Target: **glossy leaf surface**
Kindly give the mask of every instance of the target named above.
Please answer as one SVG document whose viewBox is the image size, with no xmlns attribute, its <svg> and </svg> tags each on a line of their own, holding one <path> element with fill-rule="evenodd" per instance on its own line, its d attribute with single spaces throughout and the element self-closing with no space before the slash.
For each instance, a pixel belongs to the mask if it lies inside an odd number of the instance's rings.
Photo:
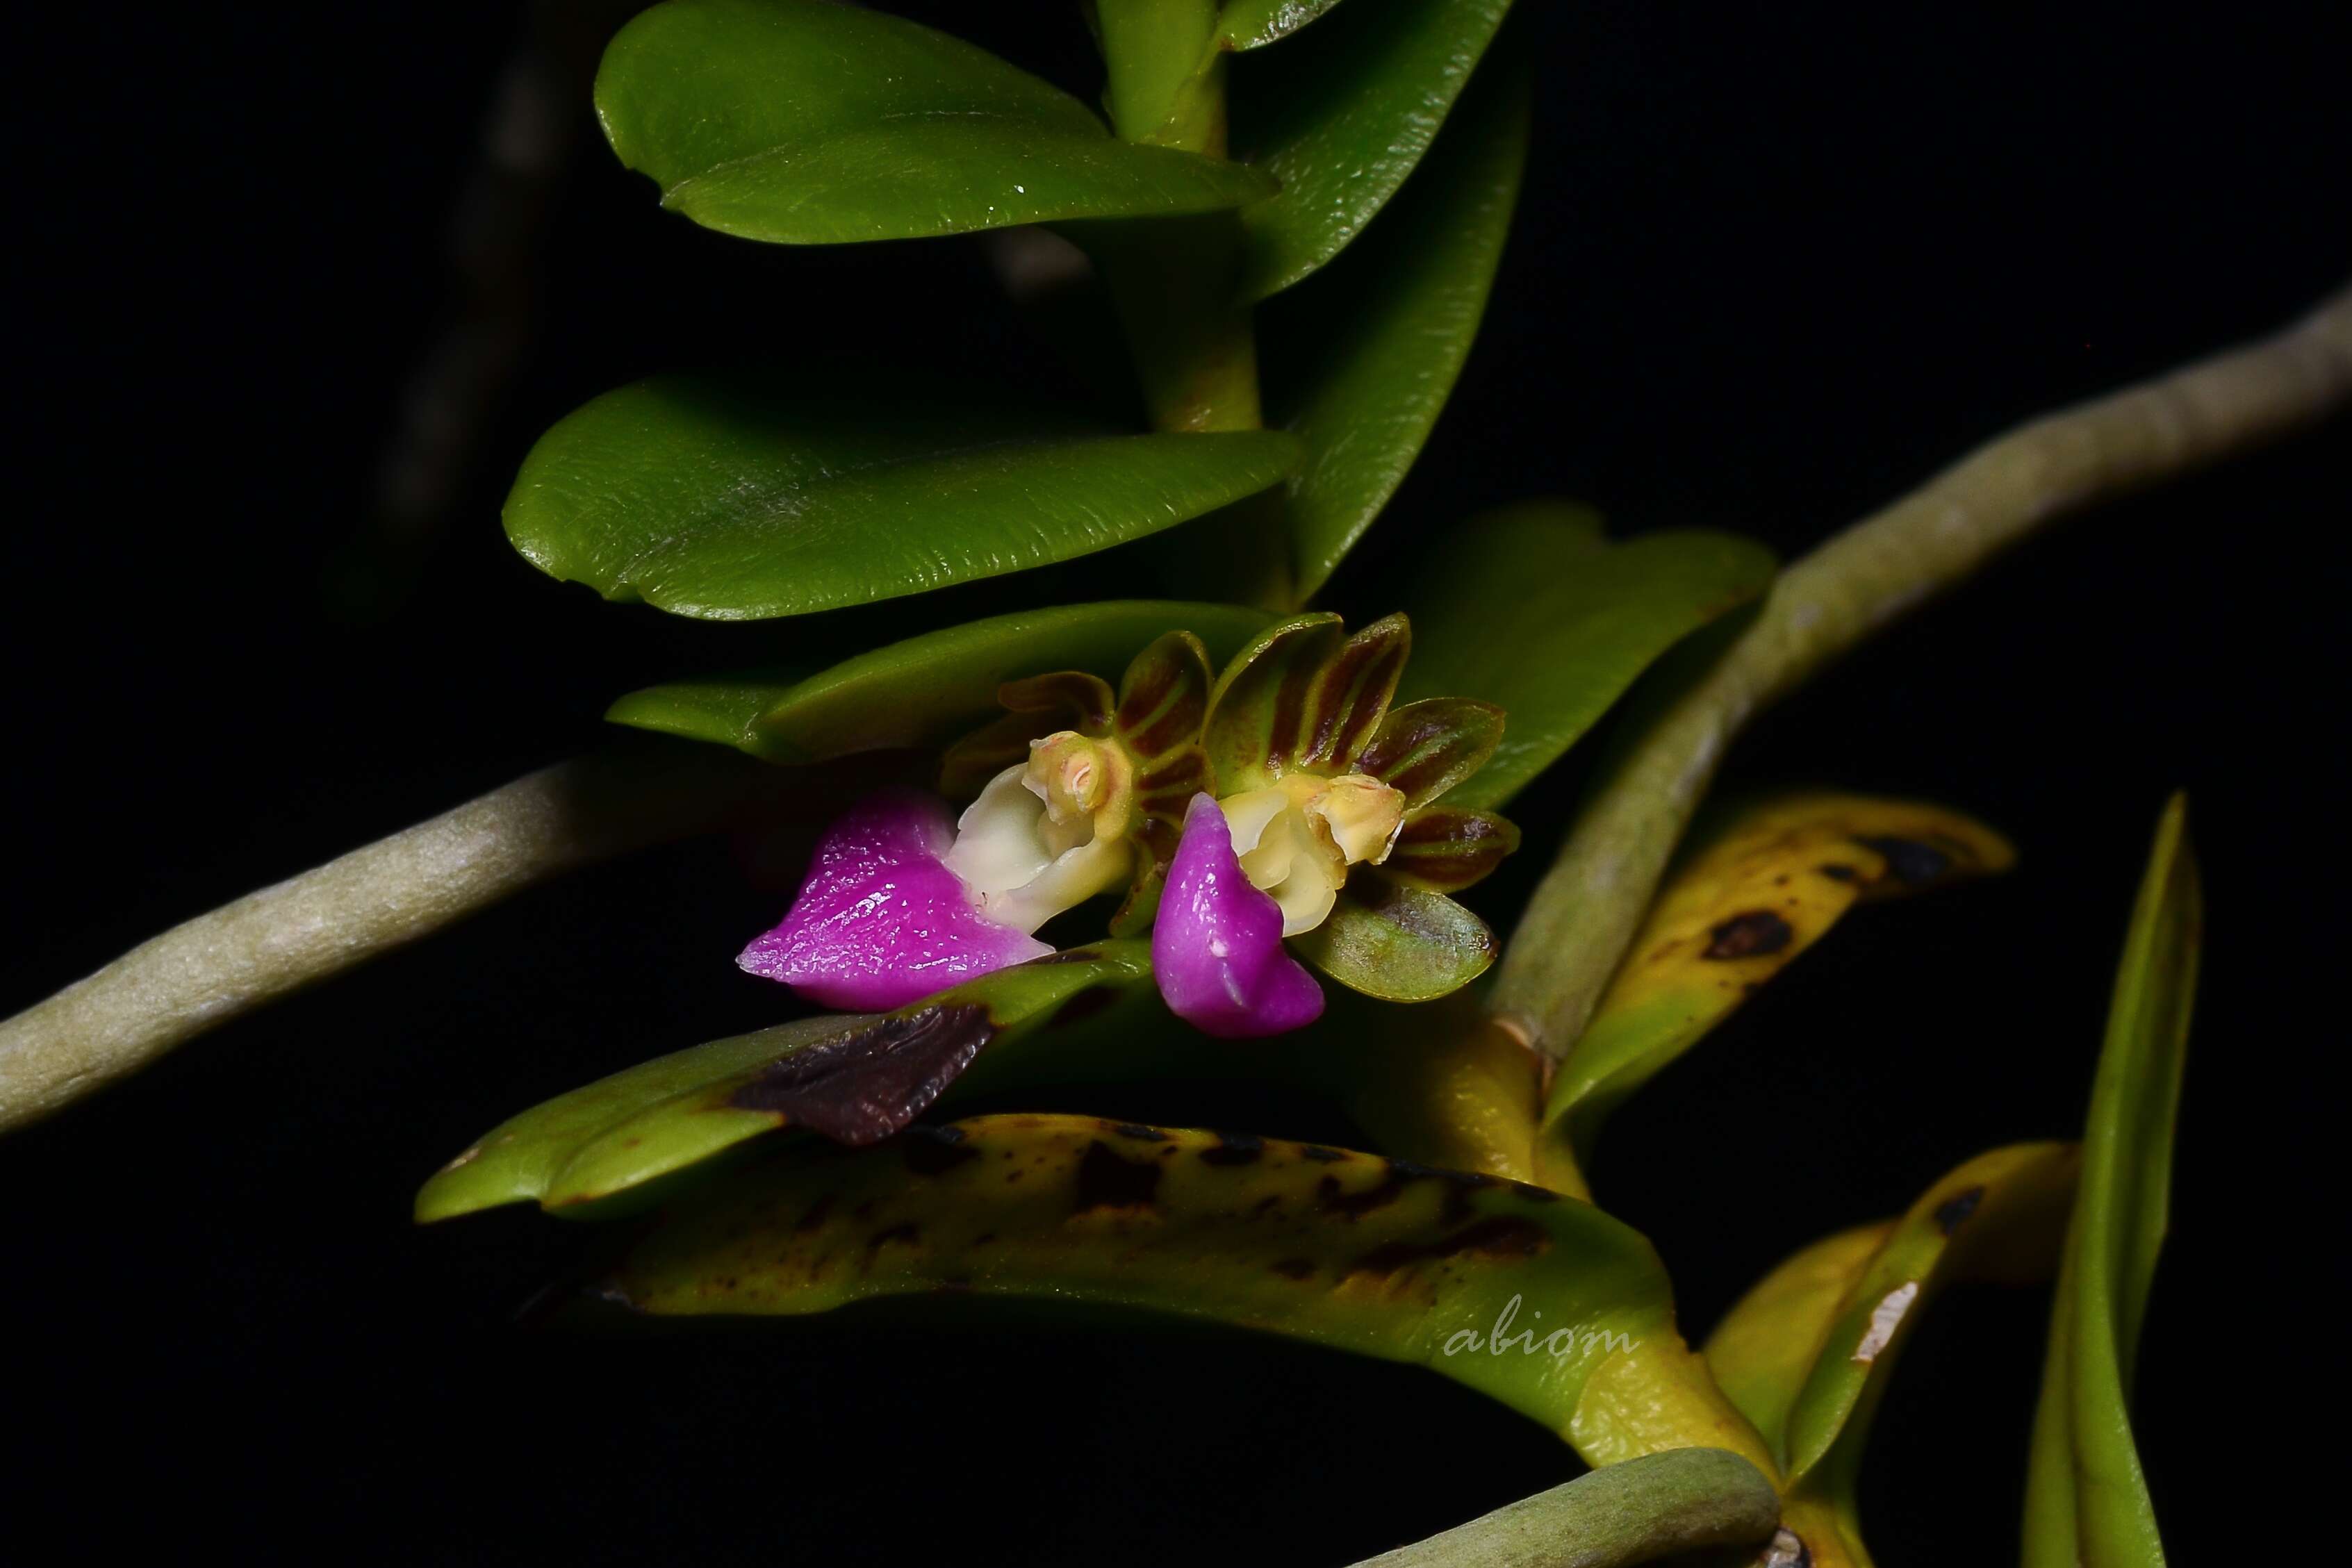
<svg viewBox="0 0 2352 1568">
<path fill-rule="evenodd" d="M 1279 180 L 1280 193 L 1243 211 L 1248 243 L 1242 291 L 1245 298 L 1261 299 L 1300 281 L 1339 254 L 1399 191 L 1430 147 L 1505 15 L 1510 0 L 1355 0 L 1291 47 L 1253 64 L 1264 78 L 1242 83 L 1262 111 L 1236 131 L 1257 167 Z"/>
<path fill-rule="evenodd" d="M 517 549 L 550 576 L 588 584 L 611 600 L 645 601 L 680 615 L 729 621 L 794 615 L 910 594 L 1086 555 L 1196 517 L 1276 484 L 1295 462 L 1295 439 L 1276 433 L 1125 435 L 1052 431 L 1014 414 L 867 405 L 850 398 L 778 394 L 738 380 L 666 376 L 606 393 L 562 420 L 530 450 L 504 509 L 507 530 Z"/>
<path fill-rule="evenodd" d="M 797 1147 L 668 1218 L 627 1255 L 604 1286 L 614 1298 L 652 1314 L 808 1313 L 872 1296 L 957 1290 L 1130 1305 L 1239 1324 L 1436 1370 L 1568 1435 L 1598 1463 L 1705 1440 L 1757 1458 L 1755 1438 L 1706 1386 L 1680 1381 L 1687 1355 L 1674 1328 L 1664 1273 L 1645 1239 L 1596 1208 L 1534 1188 L 1314 1145 L 1057 1115 L 997 1115 L 915 1131 L 891 1145 L 863 1152 Z M 1530 1332 L 1536 1354 L 1486 1350 L 1499 1316 Z M 1620 1414 L 1613 1398 L 1636 1389 L 1641 1411 Z M 1660 1442 L 1664 1430 L 1711 1434 Z"/>
<path fill-rule="evenodd" d="M 1405 607 L 1415 625 L 1418 651 L 1400 693 L 1405 699 L 1458 695 L 1491 702 L 1508 714 L 1507 728 L 1492 761 L 1447 798 L 1452 805 L 1498 807 L 1559 758 L 1613 705 L 1643 670 L 1687 633 L 1758 596 L 1772 579 L 1774 560 L 1761 546 L 1732 535 L 1670 530 L 1612 544 L 1604 539 L 1597 516 L 1569 504 L 1541 501 L 1507 509 L 1458 527 L 1435 540 L 1410 582 Z"/>
<path fill-rule="evenodd" d="M 1202 639 L 1213 659 L 1228 657 L 1269 622 L 1267 613 L 1237 606 L 1161 601 L 1112 601 L 1013 612 L 923 634 L 853 657 L 804 680 L 689 682 L 645 689 L 619 699 L 606 716 L 614 722 L 720 742 L 772 761 L 799 764 L 877 748 L 939 744 L 997 710 L 999 687 L 1008 682 L 1063 668 L 1116 674 L 1139 649 L 1171 632 L 1188 631 Z"/>
<path fill-rule="evenodd" d="M 596 81 L 596 108 L 615 152 L 662 187 L 663 204 L 709 228 L 754 240 L 803 244 L 918 237 L 1066 219 L 1159 216 L 1213 211 L 1264 198 L 1276 188 L 1268 173 L 1220 160 L 1116 141 L 1091 108 L 969 43 L 886 13 L 808 0 L 667 0 L 625 26 L 608 48 Z"/>
<path fill-rule="evenodd" d="M 823 1015 L 710 1043 L 649 1061 L 544 1103 L 491 1130 L 425 1185 L 415 1206 L 420 1222 L 442 1219 L 508 1203 L 534 1199 L 551 1212 L 581 1209 L 718 1156 L 748 1140 L 793 1125 L 812 1125 L 835 1138 L 865 1142 L 897 1130 L 919 1114 L 975 1055 L 1050 1023 L 1064 1006 L 1088 990 L 1149 986 L 1150 968 L 1139 944 L 1108 943 L 996 972 L 887 1015 Z"/>
<path fill-rule="evenodd" d="M 1509 227 L 1527 154 L 1528 91 L 1525 72 L 1512 71 L 1475 84 L 1415 182 L 1351 256 L 1285 308 L 1305 310 L 1314 326 L 1302 335 L 1316 343 L 1313 374 L 1286 401 L 1279 423 L 1301 438 L 1307 455 L 1287 486 L 1297 594 L 1304 601 L 1318 591 L 1396 491 L 1426 441 L 1470 353 Z"/>
<path fill-rule="evenodd" d="M 1762 1431 L 1782 1466 L 1791 1513 L 1809 1513 L 1837 1538 L 1806 1540 L 1817 1561 L 1868 1563 L 1856 1516 L 1856 1485 L 1871 1421 L 1909 1334 L 1940 1290 L 1961 1281 L 2030 1284 L 2048 1278 L 2055 1262 L 2080 1161 L 2074 1145 L 2031 1144 L 1996 1150 L 1962 1164 L 1929 1188 L 1900 1218 L 1834 1235 L 1790 1257 L 1738 1301 L 1706 1343 L 1706 1363 L 1726 1394 Z"/>
<path fill-rule="evenodd" d="M 1477 915 L 1440 894 L 1385 881 L 1359 870 L 1349 880 L 1324 924 L 1293 940 L 1299 954 L 1325 974 L 1357 991 L 1383 1000 L 1403 1002 L 1428 1001 L 1459 989 L 1489 967 L 1500 950 L 1494 934 Z"/>
<path fill-rule="evenodd" d="M 1613 1109 L 1821 937 L 1859 898 L 1922 890 L 1944 881 L 2000 872 L 2013 862 L 2014 852 L 2001 837 L 1967 817 L 1935 805 L 1811 791 L 1775 800 L 1733 813 L 1672 873 L 1587 1029 L 1559 1071 L 1547 1107 L 1547 1132 L 1580 1163 L 1588 1160 L 1602 1123 Z"/>
<path fill-rule="evenodd" d="M 2200 875 L 2187 831 L 2185 800 L 2176 795 L 2166 810 L 2136 905 L 2115 990 L 2086 1126 L 2082 1188 L 2065 1243 L 2030 1460 L 2023 1558 L 2026 1568 L 2157 1568 L 2166 1558 L 2131 1430 L 2128 1406 L 2143 1312 L 2168 1221 L 2173 1139 L 2200 962 L 2203 915 Z"/>
</svg>

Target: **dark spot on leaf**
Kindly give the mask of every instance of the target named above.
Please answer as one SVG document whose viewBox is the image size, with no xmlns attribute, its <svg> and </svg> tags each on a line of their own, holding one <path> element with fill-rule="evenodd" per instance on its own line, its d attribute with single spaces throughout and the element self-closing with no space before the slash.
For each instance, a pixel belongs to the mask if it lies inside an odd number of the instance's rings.
<svg viewBox="0 0 2352 1568">
<path fill-rule="evenodd" d="M 1351 1272 L 1387 1274 L 1422 1261 L 1462 1256 L 1494 1258 L 1529 1258 L 1544 1250 L 1550 1244 L 1548 1232 L 1534 1221 L 1516 1216 L 1490 1216 L 1437 1239 L 1426 1242 L 1390 1241 L 1365 1254 L 1351 1266 Z"/>
<path fill-rule="evenodd" d="M 1934 1213 L 1934 1219 L 1943 1234 L 1948 1237 L 1973 1214 L 1984 1197 L 1986 1189 L 1980 1185 L 1958 1194 L 1937 1207 Z"/>
<path fill-rule="evenodd" d="M 1307 1145 L 1301 1147 L 1301 1154 L 1307 1159 L 1319 1163 L 1343 1161 L 1349 1157 L 1345 1152 L 1319 1145 Z"/>
<path fill-rule="evenodd" d="M 1774 954 L 1784 950 L 1794 938 L 1794 931 L 1781 916 L 1770 911 L 1758 910 L 1737 915 L 1711 928 L 1709 944 L 1701 956 L 1707 960 L 1730 960 Z"/>
<path fill-rule="evenodd" d="M 1157 1142 L 1167 1141 L 1168 1135 L 1156 1127 L 1132 1123 L 1113 1124 L 1111 1130 L 1120 1136 L 1141 1141 Z"/>
<path fill-rule="evenodd" d="M 909 1128 L 902 1143 L 903 1157 L 908 1169 L 916 1176 L 937 1176 L 979 1155 L 979 1149 L 970 1145 L 965 1130 L 954 1125 Z"/>
<path fill-rule="evenodd" d="M 1352 1220 L 1396 1201 L 1404 1187 L 1405 1180 L 1391 1165 L 1380 1184 L 1362 1192 L 1349 1193 L 1344 1190 L 1337 1177 L 1328 1176 L 1320 1179 L 1318 1189 L 1320 1208 L 1325 1212 Z"/>
<path fill-rule="evenodd" d="M 1302 1258 L 1291 1258 L 1278 1260 L 1270 1265 L 1272 1270 L 1288 1279 L 1296 1281 L 1304 1281 L 1315 1273 L 1315 1265 L 1308 1260 Z"/>
<path fill-rule="evenodd" d="M 795 1231 L 804 1234 L 814 1231 L 823 1225 L 834 1204 L 835 1194 L 828 1192 L 821 1195 L 796 1224 Z"/>
<path fill-rule="evenodd" d="M 905 1222 L 874 1233 L 868 1243 L 869 1250 L 878 1250 L 888 1242 L 898 1241 L 912 1245 L 919 1239 L 919 1227 L 912 1222 Z"/>
<path fill-rule="evenodd" d="M 1201 1151 L 1199 1156 L 1204 1164 L 1220 1166 L 1240 1166 L 1254 1163 L 1263 1157 L 1264 1141 L 1255 1134 L 1219 1132 L 1217 1146 Z"/>
<path fill-rule="evenodd" d="M 1154 1202 L 1162 1170 L 1157 1164 L 1128 1160 L 1099 1140 L 1090 1143 L 1076 1169 L 1075 1212 L 1086 1212 L 1094 1208 L 1149 1207 Z"/>
<path fill-rule="evenodd" d="M 1898 882 L 1907 885 L 1916 885 L 1932 882 L 1946 873 L 1951 867 L 1951 856 L 1927 844 L 1895 837 L 1864 837 L 1858 841 L 1885 857 L 1889 873 Z"/>
<path fill-rule="evenodd" d="M 1860 873 L 1857 868 L 1844 863 L 1832 862 L 1822 864 L 1816 868 L 1820 874 L 1838 882 L 1851 883 L 1860 881 Z"/>
<path fill-rule="evenodd" d="M 985 1246 L 993 1243 L 998 1239 L 995 1232 L 983 1232 L 973 1238 L 971 1245 L 974 1247 Z"/>
<path fill-rule="evenodd" d="M 906 1016 L 896 1016 L 775 1061 L 730 1095 L 730 1105 L 744 1110 L 779 1113 L 793 1124 L 853 1147 L 875 1143 L 905 1128 L 960 1075 L 995 1032 L 985 1008 L 976 1004 L 929 1007 Z"/>
</svg>

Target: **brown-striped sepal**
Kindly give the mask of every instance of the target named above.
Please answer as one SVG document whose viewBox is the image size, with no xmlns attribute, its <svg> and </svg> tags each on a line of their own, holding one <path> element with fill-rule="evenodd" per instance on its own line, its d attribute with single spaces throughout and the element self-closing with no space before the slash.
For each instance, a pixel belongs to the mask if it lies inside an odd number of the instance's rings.
<svg viewBox="0 0 2352 1568">
<path fill-rule="evenodd" d="M 1112 732 L 1138 761 L 1147 767 L 1180 749 L 1197 747 L 1213 679 L 1205 648 L 1197 635 L 1178 630 L 1157 638 L 1131 661 L 1123 675 L 1112 720 Z"/>
<path fill-rule="evenodd" d="M 1409 808 L 1426 805 L 1473 775 L 1493 757 L 1504 735 L 1505 718 L 1502 708 L 1469 698 L 1440 697 L 1407 704 L 1389 711 L 1357 762 L 1360 768 L 1404 793 Z"/>
<path fill-rule="evenodd" d="M 1295 756 L 1318 674 L 1347 642 L 1338 615 L 1314 612 L 1276 624 L 1245 645 L 1227 665 L 1212 691 L 1202 737 L 1218 782 L 1215 793 L 1222 797 L 1267 786 L 1280 777 Z"/>
<path fill-rule="evenodd" d="M 1408 810 L 1387 859 L 1375 867 L 1377 873 L 1408 886 L 1443 894 L 1459 892 L 1484 879 L 1519 846 L 1520 831 L 1506 818 L 1485 810 L 1440 805 Z"/>
<path fill-rule="evenodd" d="M 968 801 L 1004 768 L 1026 762 L 1032 742 L 1057 731 L 1071 730 L 1097 739 L 1110 735 L 1116 702 L 1108 684 L 1085 672 L 1062 671 L 1005 683 L 998 688 L 998 701 L 1008 712 L 949 747 L 942 758 L 940 791 L 954 801 Z"/>
</svg>

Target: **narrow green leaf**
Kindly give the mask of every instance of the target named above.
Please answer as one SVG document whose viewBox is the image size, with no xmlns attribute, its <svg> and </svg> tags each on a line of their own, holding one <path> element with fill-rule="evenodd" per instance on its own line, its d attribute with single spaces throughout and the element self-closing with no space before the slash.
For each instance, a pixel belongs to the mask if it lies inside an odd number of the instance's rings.
<svg viewBox="0 0 2352 1568">
<path fill-rule="evenodd" d="M 1339 0 L 1229 0 L 1221 12 L 1218 33 L 1222 46 L 1231 50 L 1244 51 L 1259 47 L 1289 36 L 1329 11 Z"/>
<path fill-rule="evenodd" d="M 1538 502 L 1491 514 L 1437 537 L 1410 580 L 1406 607 L 1416 630 L 1416 654 L 1399 694 L 1406 699 L 1453 695 L 1490 701 L 1507 714 L 1507 729 L 1492 761 L 1447 797 L 1451 804 L 1497 808 L 1567 751 L 1652 662 L 1690 632 L 1759 595 L 1773 576 L 1773 559 L 1761 546 L 1732 535 L 1670 530 L 1610 545 L 1594 514 L 1562 503 Z"/>
<path fill-rule="evenodd" d="M 802 678 L 781 672 L 769 674 L 754 674 L 677 682 L 629 693 L 615 700 L 604 716 L 610 722 L 645 730 L 756 751 L 747 741 L 758 719 L 783 701 Z"/>
<path fill-rule="evenodd" d="M 1442 894 L 1363 874 L 1351 877 L 1324 924 L 1293 940 L 1298 954 L 1337 981 L 1368 996 L 1391 1002 L 1422 1002 L 1445 996 L 1469 983 L 1492 964 L 1499 949 L 1493 933 L 1475 915 Z"/>
<path fill-rule="evenodd" d="M 1587 1030 L 1559 1069 L 1548 1101 L 1544 1130 L 1545 1152 L 1585 1164 L 1608 1114 L 1822 936 L 1858 899 L 2007 869 L 2015 853 L 2001 837 L 1961 814 L 1934 805 L 1809 790 L 1737 810 L 1699 841 L 1664 885 Z"/>
<path fill-rule="evenodd" d="M 1277 483 L 1297 458 L 1295 438 L 1274 433 L 1126 435 L 1076 433 L 993 410 L 870 405 L 847 396 L 785 392 L 720 378 L 664 377 L 613 392 L 575 411 L 543 436 L 527 457 L 503 514 L 510 541 L 551 577 L 590 584 L 610 600 L 643 601 L 677 614 L 727 621 L 793 615 L 911 594 L 1087 555 L 1204 514 Z"/>
<path fill-rule="evenodd" d="M 1228 657 L 1271 620 L 1265 612 L 1235 606 L 1154 601 L 1114 601 L 1010 613 L 930 632 L 858 655 L 794 685 L 698 682 L 646 689 L 621 698 L 606 715 L 615 722 L 720 742 L 772 761 L 801 764 L 877 748 L 940 744 L 996 711 L 999 686 L 1015 679 L 1066 668 L 1116 673 L 1138 649 L 1170 632 L 1189 632 L 1202 639 L 1213 658 Z"/>
<path fill-rule="evenodd" d="M 1262 299 L 1302 280 L 1340 252 L 1399 190 L 1430 146 L 1508 8 L 1509 0 L 1358 0 L 1294 47 L 1252 62 L 1249 75 L 1236 71 L 1236 142 L 1282 184 L 1280 193 L 1243 211 L 1249 246 L 1241 292 L 1245 299 Z"/>
<path fill-rule="evenodd" d="M 2021 1284 L 2047 1280 L 2055 1264 L 2081 1159 L 2072 1144 L 2029 1144 L 1996 1150 L 1966 1162 L 1936 1183 L 1897 1219 L 1849 1230 L 1804 1249 L 1777 1268 L 1736 1304 L 1706 1343 L 1706 1362 L 1725 1393 L 1760 1430 L 1781 1465 L 1790 1519 L 1807 1518 L 1804 1544 L 1816 1563 L 1867 1564 L 1855 1509 L 1856 1484 L 1870 1426 L 1907 1338 L 1935 1297 L 1948 1285 L 1968 1281 Z"/>
<path fill-rule="evenodd" d="M 2022 1560 L 2026 1568 L 2159 1568 L 2166 1557 L 2131 1431 L 2128 1406 L 2143 1312 L 2168 1222 L 2173 1139 L 2199 968 L 2203 917 L 2200 875 L 2187 831 L 2185 798 L 2175 795 L 2165 811 L 2131 921 L 2092 1095 L 2081 1189 L 2066 1239 L 2030 1461 Z"/>
<path fill-rule="evenodd" d="M 1067 219 L 1178 215 L 1229 208 L 1265 197 L 1276 188 L 1267 172 L 1182 152 L 1119 142 L 1087 105 L 963 40 L 877 11 L 807 0 L 667 0 L 624 27 L 608 48 L 596 81 L 596 108 L 616 154 L 660 185 L 665 204 L 709 228 L 754 240 L 805 244 L 917 237 Z"/>
<path fill-rule="evenodd" d="M 1296 392 L 1283 395 L 1279 423 L 1305 443 L 1306 457 L 1288 483 L 1297 595 L 1303 601 L 1319 590 L 1397 490 L 1434 426 L 1475 338 L 1511 220 L 1527 154 L 1529 94 L 1527 71 L 1510 68 L 1473 86 L 1423 173 L 1349 259 L 1287 304 L 1309 319 L 1293 339 L 1311 349 L 1311 368 Z"/>
<path fill-rule="evenodd" d="M 1666 1278 L 1647 1241 L 1599 1209 L 1533 1187 L 1271 1138 L 1171 1130 L 1072 1115 L 993 1115 L 913 1132 L 892 1145 L 852 1153 L 804 1145 L 672 1212 L 624 1258 L 603 1288 L 610 1298 L 654 1314 L 802 1314 L 877 1296 L 964 1291 L 1130 1306 L 1213 1319 L 1435 1370 L 1563 1433 L 1596 1465 L 1702 1440 L 1757 1458 L 1755 1437 L 1704 1382 L 1675 1329 Z M 1488 1342 L 1526 1330 L 1535 1353 Z"/>
<path fill-rule="evenodd" d="M 746 1141 L 792 1126 L 810 1125 L 862 1142 L 919 1115 L 974 1056 L 1052 1024 L 1063 1006 L 1088 990 L 1120 991 L 1148 985 L 1150 972 L 1145 944 L 1105 943 L 996 972 L 887 1015 L 823 1015 L 692 1048 L 633 1068 L 544 1103 L 491 1129 L 432 1178 L 417 1195 L 415 1218 L 426 1223 L 518 1201 L 534 1200 L 551 1212 L 593 1215 L 613 1212 L 606 1201 L 719 1156 Z M 845 1109 L 857 1126 L 836 1124 L 845 1097 L 811 1083 L 810 1057 L 843 1058 L 856 1081 Z"/>
<path fill-rule="evenodd" d="M 1770 1482 L 1748 1460 L 1720 1448 L 1689 1448 L 1667 1450 L 1596 1470 L 1424 1541 L 1368 1559 L 1356 1568 L 1626 1568 L 1667 1561 L 1699 1568 L 1689 1553 L 1710 1552 L 1705 1560 L 1729 1568 L 1732 1559 L 1712 1556 L 1718 1549 L 1759 1547 L 1772 1536 L 1780 1517 L 1780 1501 Z"/>
</svg>

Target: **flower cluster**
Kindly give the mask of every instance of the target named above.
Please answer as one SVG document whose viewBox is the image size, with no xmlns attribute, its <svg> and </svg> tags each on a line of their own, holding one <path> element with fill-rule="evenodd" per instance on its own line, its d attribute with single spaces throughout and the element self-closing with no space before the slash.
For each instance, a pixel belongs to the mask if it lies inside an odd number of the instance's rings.
<svg viewBox="0 0 2352 1568">
<path fill-rule="evenodd" d="M 1517 829 L 1493 813 L 1439 801 L 1492 755 L 1503 730 L 1500 710 L 1462 698 L 1392 704 L 1411 644 L 1406 619 L 1393 615 L 1348 637 L 1335 616 L 1314 613 L 1276 624 L 1251 642 L 1213 680 L 1204 646 L 1188 632 L 1169 632 L 1135 657 L 1116 693 L 1097 676 L 1068 671 L 1007 684 L 998 694 L 1006 715 L 946 752 L 941 794 L 971 802 L 954 821 L 942 796 L 900 789 L 873 795 L 828 828 L 791 912 L 740 956 L 741 966 L 829 1007 L 887 1009 L 1054 949 L 1034 935 L 1051 919 L 1106 894 L 1124 893 L 1108 928 L 1120 936 L 1150 931 L 1155 978 L 1171 1010 L 1210 1034 L 1245 1038 L 1298 1029 L 1322 1013 L 1322 988 L 1284 943 L 1379 921 L 1395 899 L 1439 900 L 1484 876 L 1517 844 Z M 1384 995 L 1377 977 L 1351 972 L 1349 944 L 1320 938 L 1304 946 L 1327 974 Z M 1381 882 L 1377 895 L 1362 896 L 1360 871 Z"/>
</svg>

